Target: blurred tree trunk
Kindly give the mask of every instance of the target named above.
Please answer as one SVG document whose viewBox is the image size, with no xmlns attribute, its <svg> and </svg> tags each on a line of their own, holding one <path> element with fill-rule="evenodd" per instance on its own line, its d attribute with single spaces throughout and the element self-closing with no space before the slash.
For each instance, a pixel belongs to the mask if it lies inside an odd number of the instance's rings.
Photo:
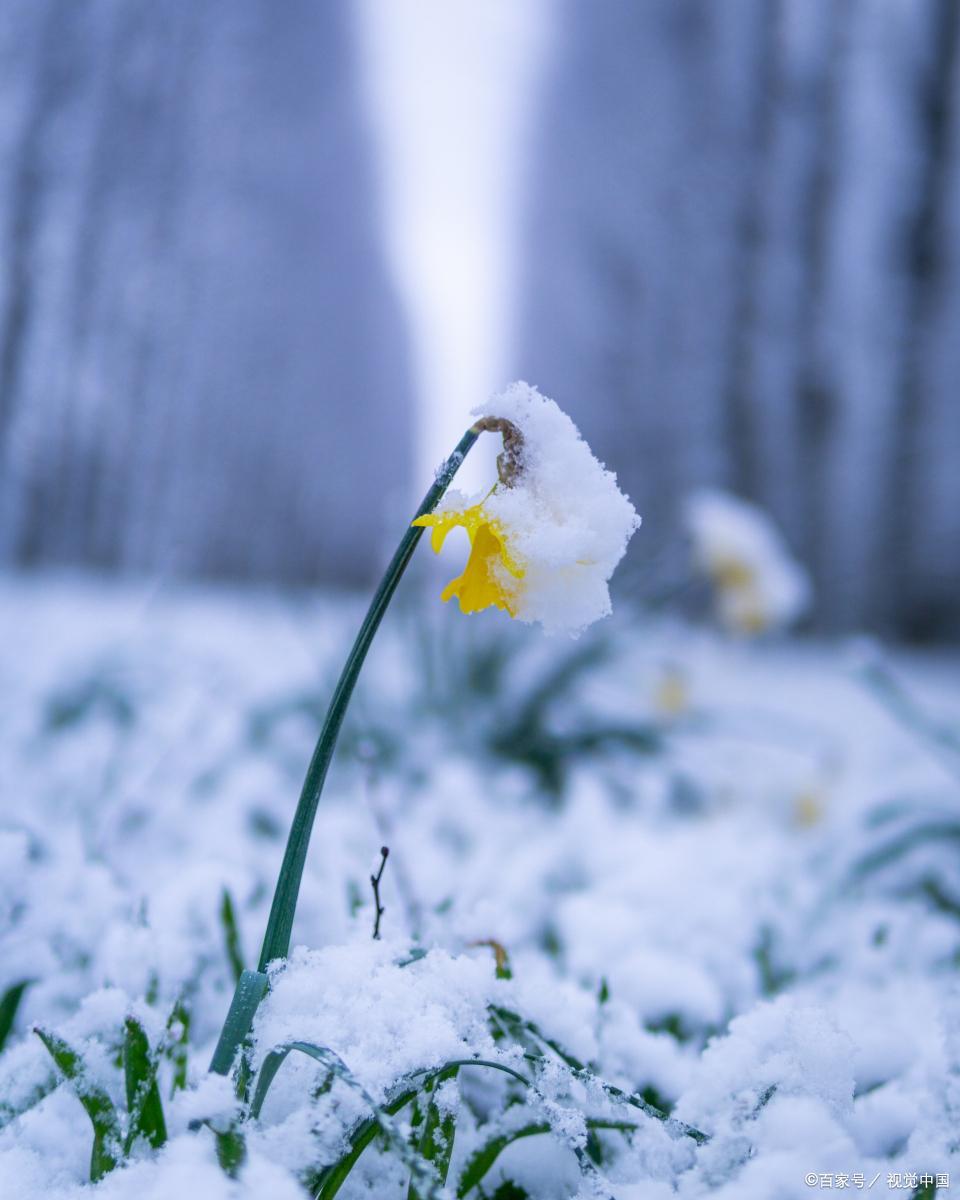
<svg viewBox="0 0 960 1200">
<path fill-rule="evenodd" d="M 210 576 L 352 580 L 366 577 L 377 561 L 384 516 L 381 498 L 405 486 L 410 464 L 410 385 L 403 330 L 381 256 L 369 157 L 356 85 L 347 3 L 294 0 L 280 7 L 260 0 L 10 0 L 0 16 L 0 248 L 0 559 L 21 564 L 64 563 Z"/>
<path fill-rule="evenodd" d="M 685 492 L 703 483 L 729 487 L 769 508 L 816 577 L 821 623 L 834 627 L 869 626 L 928 636 L 960 633 L 960 154 L 960 9 L 955 0 L 608 0 L 602 5 L 565 0 L 563 45 L 545 98 L 547 114 L 532 172 L 526 287 L 514 360 L 519 372 L 571 410 L 630 491 L 647 521 L 636 554 L 668 574 L 682 552 L 676 517 Z"/>
</svg>

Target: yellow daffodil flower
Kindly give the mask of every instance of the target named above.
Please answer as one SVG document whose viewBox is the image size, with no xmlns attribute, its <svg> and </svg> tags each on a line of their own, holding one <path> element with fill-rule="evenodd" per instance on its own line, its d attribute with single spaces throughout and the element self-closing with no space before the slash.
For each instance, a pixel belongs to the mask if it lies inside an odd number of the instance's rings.
<svg viewBox="0 0 960 1200">
<path fill-rule="evenodd" d="M 666 666 L 657 682 L 654 694 L 654 704 L 660 716 L 667 720 L 672 720 L 687 714 L 690 709 L 690 693 L 686 675 L 676 666 Z"/>
<path fill-rule="evenodd" d="M 474 613 L 491 606 L 505 610 L 512 617 L 516 617 L 518 585 L 524 576 L 524 569 L 509 551 L 504 530 L 499 522 L 489 517 L 481 503 L 462 510 L 453 509 L 425 515 L 414 520 L 413 526 L 431 528 L 431 546 L 435 553 L 439 553 L 450 530 L 456 527 L 465 528 L 472 546 L 464 572 L 447 584 L 440 597 L 444 602 L 456 595 L 463 613 Z"/>
</svg>

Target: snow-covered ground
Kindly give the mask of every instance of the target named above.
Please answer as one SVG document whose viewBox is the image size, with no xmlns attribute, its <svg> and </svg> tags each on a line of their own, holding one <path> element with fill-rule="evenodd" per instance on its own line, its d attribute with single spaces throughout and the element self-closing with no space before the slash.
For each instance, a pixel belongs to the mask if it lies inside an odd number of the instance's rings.
<svg viewBox="0 0 960 1200">
<path fill-rule="evenodd" d="M 157 1066 L 166 1142 L 147 1128 L 89 1194 L 106 1197 L 301 1197 L 300 1178 L 332 1196 L 329 1172 L 376 1108 L 432 1077 L 441 1134 L 455 1129 L 448 1194 L 510 1198 L 575 1196 L 788 1198 L 840 1186 L 912 1194 L 926 1172 L 960 1185 L 956 1151 L 960 1113 L 960 750 L 960 673 L 955 655 L 890 655 L 899 694 L 863 647 L 790 641 L 747 642 L 621 608 L 578 641 L 548 637 L 493 612 L 467 619 L 408 580 L 386 620 L 360 684 L 314 829 L 289 964 L 276 971 L 255 1028 L 254 1071 L 273 1048 L 296 1041 L 327 1049 L 288 1055 L 258 1115 L 244 1123 L 242 1163 L 229 1166 L 233 1084 L 206 1071 L 240 964 L 254 967 L 290 818 L 331 687 L 362 613 L 362 598 L 167 591 L 38 578 L 0 586 L 0 999 L 27 983 L 0 1056 L 0 1197 L 19 1200 L 87 1195 L 95 1130 L 77 1095 L 113 1102 L 120 1140 L 141 1097 L 124 1096 L 124 1021 L 139 1021 Z M 421 1107 L 395 1104 L 337 1194 L 403 1197 L 424 1145 Z M 34 1026 L 78 1053 L 78 1078 L 65 1082 Z M 381 941 L 374 941 L 370 880 L 386 844 Z M 429 1077 L 448 1063 L 473 1058 L 489 1062 Z M 644 1101 L 671 1115 L 666 1123 L 637 1106 Z"/>
</svg>

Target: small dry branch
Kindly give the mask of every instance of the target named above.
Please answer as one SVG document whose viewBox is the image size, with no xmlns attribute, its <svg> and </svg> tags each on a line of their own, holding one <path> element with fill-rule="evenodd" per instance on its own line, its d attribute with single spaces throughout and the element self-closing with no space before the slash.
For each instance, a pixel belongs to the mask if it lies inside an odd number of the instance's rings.
<svg viewBox="0 0 960 1200">
<path fill-rule="evenodd" d="M 379 888 L 389 853 L 389 847 L 381 846 L 381 860 L 378 871 L 370 876 L 374 899 L 375 909 L 375 916 L 372 939 L 379 940 L 380 936 L 380 922 L 385 910 L 381 902 Z"/>
</svg>

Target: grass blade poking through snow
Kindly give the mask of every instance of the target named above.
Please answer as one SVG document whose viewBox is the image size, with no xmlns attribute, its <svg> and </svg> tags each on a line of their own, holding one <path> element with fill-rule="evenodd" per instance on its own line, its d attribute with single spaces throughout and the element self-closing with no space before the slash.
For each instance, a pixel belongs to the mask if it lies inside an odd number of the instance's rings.
<svg viewBox="0 0 960 1200">
<path fill-rule="evenodd" d="M 494 1030 L 512 1039 L 525 1049 L 528 1057 L 535 1061 L 541 1061 L 544 1057 L 544 1048 L 549 1049 L 565 1064 L 575 1078 L 583 1082 L 594 1084 L 610 1097 L 632 1107 L 661 1122 L 670 1133 L 678 1137 L 689 1137 L 700 1146 L 710 1140 L 707 1134 L 670 1116 L 635 1094 L 627 1093 L 591 1072 L 584 1064 L 564 1050 L 557 1042 L 545 1036 L 534 1022 L 525 1020 L 516 1013 L 503 1007 L 491 1006 L 489 1011 Z"/>
<path fill-rule="evenodd" d="M 881 659 L 875 656 L 859 667 L 859 678 L 876 700 L 905 728 L 909 730 L 937 756 L 944 768 L 960 779 L 960 732 L 930 717 L 913 698 Z"/>
<path fill-rule="evenodd" d="M 270 961 L 287 957 L 298 894 L 316 810 L 342 723 L 358 677 L 373 639 L 396 588 L 423 532 L 421 527 L 408 526 L 375 594 L 336 686 L 304 783 L 292 825 L 272 905 L 258 968 L 263 972 Z M 471 448 L 479 436 L 479 431 L 471 427 L 443 466 L 417 512 L 417 518 L 433 511 Z"/>
<path fill-rule="evenodd" d="M 357 1125 L 349 1136 L 348 1149 L 338 1161 L 313 1172 L 307 1182 L 308 1191 L 319 1200 L 332 1200 L 349 1175 L 361 1155 L 380 1133 L 385 1133 L 384 1122 L 418 1099 L 423 1092 L 433 1092 L 442 1083 L 455 1077 L 462 1066 L 493 1070 L 507 1075 L 530 1088 L 531 1081 L 509 1066 L 494 1061 L 478 1059 L 453 1060 L 436 1069 L 418 1072 L 402 1081 L 410 1084 L 383 1105 L 377 1106 L 350 1074 L 340 1059 L 330 1051 L 303 1043 L 291 1043 L 279 1047 L 266 1056 L 259 1073 L 250 1111 L 253 1118 L 258 1117 L 270 1086 L 284 1060 L 293 1048 L 316 1057 L 324 1054 L 332 1064 L 331 1072 L 359 1090 L 373 1110 L 373 1115 Z M 444 1165 L 440 1151 L 428 1161 L 439 1177 L 447 1173 L 453 1140 L 452 1133 Z M 409 1164 L 411 1151 L 402 1137 L 401 1158 Z M 392 1126 L 388 1123 L 388 1142 L 396 1146 Z M 416 1178 L 411 1182 L 416 1194 Z"/>
<path fill-rule="evenodd" d="M 247 1040 L 257 1008 L 267 989 L 268 981 L 264 973 L 244 970 L 238 982 L 229 1011 L 211 1062 L 210 1071 L 227 1076 L 233 1067 L 241 1048 Z"/>
<path fill-rule="evenodd" d="M 456 1194 L 457 1198 L 463 1198 L 475 1187 L 481 1183 L 500 1155 L 506 1148 L 518 1140 L 533 1136 L 550 1134 L 551 1126 L 543 1121 L 529 1124 L 511 1132 L 498 1135 L 490 1139 L 473 1154 L 466 1162 L 458 1180 Z M 613 1130 L 624 1133 L 630 1133 L 636 1131 L 636 1125 L 628 1122 L 622 1122 L 588 1119 L 586 1125 L 589 1130 Z"/>
<path fill-rule="evenodd" d="M 266 966 L 273 960 L 287 958 L 294 917 L 311 833 L 322 789 L 348 705 L 367 654 L 393 594 L 424 531 L 411 525 L 407 528 L 373 598 L 338 681 L 306 775 L 292 823 L 270 911 L 257 972 L 242 972 L 211 1066 L 212 1071 L 227 1074 L 249 1032 L 253 1016 L 266 987 Z M 433 511 L 482 430 L 475 425 L 466 432 L 437 475 L 416 514 L 417 518 Z M 263 980 L 263 987 L 249 1009 L 250 977 Z"/>
<path fill-rule="evenodd" d="M 222 894 L 220 912 L 221 923 L 223 927 L 225 948 L 235 985 L 237 984 L 244 970 L 244 961 L 241 947 L 235 906 L 229 889 L 223 887 Z"/>
<path fill-rule="evenodd" d="M 128 1153 L 138 1138 L 142 1137 L 156 1149 L 166 1142 L 166 1125 L 157 1080 L 157 1060 L 151 1055 L 147 1036 L 142 1026 L 134 1017 L 128 1017 L 125 1023 L 123 1049 L 122 1053 L 128 1118 L 128 1125 L 123 1152 Z"/>
<path fill-rule="evenodd" d="M 187 1087 L 189 1039 L 191 1019 L 190 1013 L 183 1000 L 178 1000 L 173 1009 L 167 1022 L 164 1045 L 164 1052 L 172 1067 L 170 1094 L 171 1099 L 177 1090 L 183 1090 Z"/>
<path fill-rule="evenodd" d="M 36 1032 L 87 1113 L 94 1130 L 94 1137 L 90 1167 L 90 1180 L 95 1183 L 116 1167 L 121 1146 L 120 1125 L 115 1108 L 107 1093 L 92 1080 L 81 1056 L 59 1037 L 37 1027 Z"/>
<path fill-rule="evenodd" d="M 341 1058 L 328 1048 L 304 1042 L 293 1042 L 278 1047 L 267 1055 L 261 1069 L 251 1108 L 251 1115 L 259 1115 L 267 1091 L 279 1068 L 291 1051 L 298 1051 L 316 1060 L 351 1089 L 359 1094 L 371 1110 L 373 1118 L 391 1149 L 410 1171 L 422 1196 L 427 1200 L 438 1198 L 440 1191 L 434 1169 L 412 1150 L 404 1136 L 381 1107 L 352 1074 Z M 322 1195 L 332 1195 L 333 1191 L 324 1191 Z"/>
<path fill-rule="evenodd" d="M 439 1085 L 435 1079 L 431 1078 L 424 1084 L 424 1096 L 428 1102 L 418 1143 L 418 1152 L 425 1161 L 433 1166 L 441 1186 L 445 1185 L 453 1149 L 456 1127 L 454 1115 L 449 1111 L 441 1112 L 435 1098 L 436 1090 Z M 421 1200 L 415 1183 L 411 1180 L 407 1200 Z"/>
<path fill-rule="evenodd" d="M 25 991 L 29 985 L 30 980 L 24 980 L 8 988 L 0 998 L 0 1051 L 2 1051 L 15 1022 L 16 1016 Z"/>
</svg>

